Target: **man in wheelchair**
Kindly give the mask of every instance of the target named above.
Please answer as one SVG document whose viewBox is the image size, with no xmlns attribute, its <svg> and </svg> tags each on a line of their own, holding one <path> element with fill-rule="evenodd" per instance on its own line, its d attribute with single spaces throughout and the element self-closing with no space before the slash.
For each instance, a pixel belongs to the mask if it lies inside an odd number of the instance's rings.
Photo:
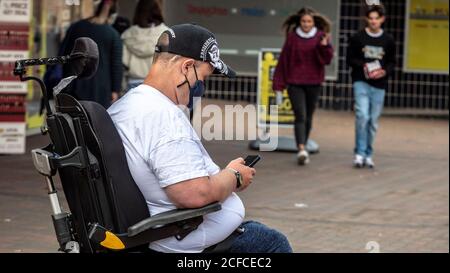
<svg viewBox="0 0 450 273">
<path fill-rule="evenodd" d="M 245 212 L 244 206 L 235 192 L 245 190 L 251 183 L 256 171 L 252 168 L 245 166 L 242 158 L 231 161 L 223 171 L 213 162 L 197 136 L 188 119 L 179 106 L 193 106 L 192 98 L 203 94 L 205 78 L 213 73 L 220 73 L 230 77 L 236 76 L 234 72 L 221 61 L 217 43 L 212 33 L 197 25 L 186 24 L 175 26 L 161 35 L 156 48 L 156 53 L 151 70 L 143 84 L 131 90 L 122 98 L 108 109 L 110 115 L 123 141 L 129 167 L 134 180 L 145 197 L 151 216 L 178 208 L 198 208 L 219 201 L 223 208 L 219 211 L 205 215 L 203 223 L 181 241 L 171 237 L 151 243 L 149 248 L 161 252 L 199 252 L 224 240 L 240 226 L 245 231 L 236 237 L 230 248 L 231 252 L 290 252 L 291 250 L 285 237 L 279 233 L 255 222 L 242 223 Z"/>
<path fill-rule="evenodd" d="M 243 222 L 245 211 L 243 204 L 235 192 L 243 191 L 250 185 L 256 173 L 255 169 L 245 166 L 242 158 L 231 161 L 224 170 L 220 170 L 207 153 L 180 106 L 192 107 L 193 97 L 203 95 L 205 78 L 213 73 L 220 73 L 232 78 L 236 74 L 221 61 L 218 46 L 213 34 L 200 26 L 188 24 L 174 26 L 160 36 L 152 67 L 144 83 L 131 90 L 106 111 L 100 104 L 89 101 L 79 101 L 55 87 L 55 112 L 50 107 L 46 88 L 42 81 L 35 77 L 25 77 L 25 66 L 73 62 L 78 72 L 67 81 L 62 81 L 63 86 L 75 78 L 89 78 L 95 73 L 98 62 L 98 47 L 90 38 L 79 38 L 70 56 L 17 61 L 14 72 L 22 81 L 35 80 L 40 84 L 45 102 L 47 117 L 42 132 L 50 136 L 51 142 L 46 148 L 32 150 L 33 161 L 38 172 L 46 178 L 52 210 L 52 218 L 60 251 L 94 253 L 115 251 L 128 252 L 145 251 L 156 252 L 209 253 L 226 252 L 239 253 L 292 252 L 287 238 L 277 231 L 256 222 Z M 58 172 L 70 212 L 64 212 L 60 207 L 55 186 L 52 179 Z"/>
</svg>

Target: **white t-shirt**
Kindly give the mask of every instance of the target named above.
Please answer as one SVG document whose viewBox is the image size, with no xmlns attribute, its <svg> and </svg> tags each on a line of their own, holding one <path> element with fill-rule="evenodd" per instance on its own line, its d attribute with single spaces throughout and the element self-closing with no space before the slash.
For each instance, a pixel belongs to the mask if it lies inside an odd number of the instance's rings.
<svg viewBox="0 0 450 273">
<path fill-rule="evenodd" d="M 164 188 L 171 185 L 191 179 L 215 175 L 221 170 L 211 159 L 183 111 L 161 92 L 150 86 L 142 84 L 131 90 L 117 102 L 110 107 L 108 111 L 123 142 L 130 171 L 134 180 L 146 199 L 151 216 L 177 208 L 165 193 Z M 239 197 L 234 192 L 222 204 L 222 209 L 217 212 L 205 215 L 203 223 L 180 242 L 175 237 L 171 237 L 151 243 L 150 248 L 156 251 L 167 252 L 197 253 L 225 239 L 242 223 L 245 215 L 245 209 Z"/>
</svg>

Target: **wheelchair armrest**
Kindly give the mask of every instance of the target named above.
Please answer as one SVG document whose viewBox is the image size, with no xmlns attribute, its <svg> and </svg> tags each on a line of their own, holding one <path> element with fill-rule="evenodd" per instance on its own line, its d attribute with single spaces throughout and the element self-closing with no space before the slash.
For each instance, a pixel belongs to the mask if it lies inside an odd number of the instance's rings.
<svg viewBox="0 0 450 273">
<path fill-rule="evenodd" d="M 165 225 L 205 215 L 206 214 L 218 211 L 221 209 L 221 205 L 217 202 L 200 208 L 190 209 L 180 209 L 168 211 L 143 220 L 136 224 L 128 228 L 128 236 L 132 237 L 136 235 L 149 229 L 151 229 L 161 225 Z"/>
</svg>

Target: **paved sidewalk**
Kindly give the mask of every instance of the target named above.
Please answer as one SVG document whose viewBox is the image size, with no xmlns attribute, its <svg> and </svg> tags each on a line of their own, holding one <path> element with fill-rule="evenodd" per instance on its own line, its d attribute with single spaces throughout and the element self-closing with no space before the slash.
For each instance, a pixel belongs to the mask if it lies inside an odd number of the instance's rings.
<svg viewBox="0 0 450 273">
<path fill-rule="evenodd" d="M 380 131 L 375 145 L 377 168 L 373 170 L 356 170 L 351 167 L 354 134 L 353 115 L 349 113 L 319 111 L 315 118 L 312 138 L 320 144 L 321 152 L 312 156 L 311 164 L 304 167 L 297 166 L 294 153 L 266 152 L 261 154 L 263 158 L 257 166 L 257 178 L 248 190 L 240 194 L 246 206 L 246 218 L 260 221 L 280 230 L 288 236 L 296 252 L 368 252 L 367 248 L 375 247 L 382 252 L 449 252 L 449 120 L 435 120 L 383 117 L 380 122 Z M 50 217 L 50 208 L 44 181 L 33 169 L 29 153 L 19 156 L 0 156 L 0 252 L 55 252 L 57 245 Z M 248 149 L 248 141 L 212 141 L 204 144 L 217 164 L 223 167 L 232 159 L 254 153 Z M 28 150 L 46 145 L 48 141 L 44 136 L 28 137 Z"/>
</svg>

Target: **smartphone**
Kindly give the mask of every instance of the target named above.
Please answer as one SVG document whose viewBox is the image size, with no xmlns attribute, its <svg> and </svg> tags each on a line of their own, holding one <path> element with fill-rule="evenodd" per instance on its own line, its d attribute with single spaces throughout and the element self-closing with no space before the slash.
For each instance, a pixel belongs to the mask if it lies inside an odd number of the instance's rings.
<svg viewBox="0 0 450 273">
<path fill-rule="evenodd" d="M 249 167 L 254 167 L 254 165 L 262 158 L 258 155 L 249 155 L 251 156 L 247 156 L 244 161 L 245 161 L 245 165 Z"/>
</svg>

